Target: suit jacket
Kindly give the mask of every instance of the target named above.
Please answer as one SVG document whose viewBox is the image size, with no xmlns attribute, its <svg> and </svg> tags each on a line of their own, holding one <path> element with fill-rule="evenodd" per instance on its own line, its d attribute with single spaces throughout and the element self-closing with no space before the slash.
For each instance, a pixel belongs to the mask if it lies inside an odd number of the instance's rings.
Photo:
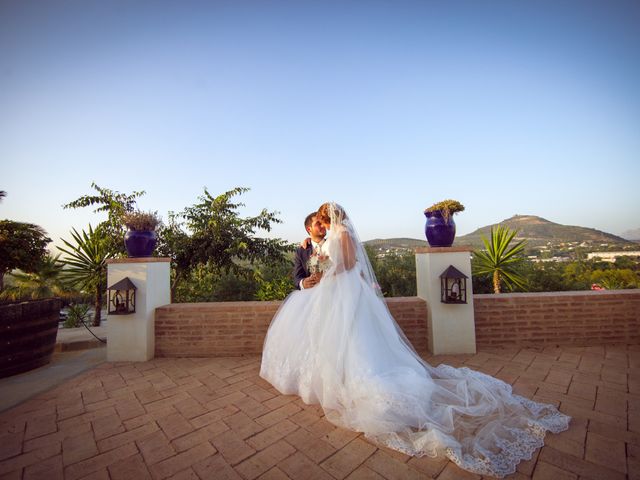
<svg viewBox="0 0 640 480">
<path fill-rule="evenodd" d="M 300 281 L 310 276 L 307 267 L 307 263 L 313 252 L 313 246 L 310 241 L 307 248 L 298 247 L 295 254 L 293 275 L 296 289 L 300 289 Z"/>
</svg>

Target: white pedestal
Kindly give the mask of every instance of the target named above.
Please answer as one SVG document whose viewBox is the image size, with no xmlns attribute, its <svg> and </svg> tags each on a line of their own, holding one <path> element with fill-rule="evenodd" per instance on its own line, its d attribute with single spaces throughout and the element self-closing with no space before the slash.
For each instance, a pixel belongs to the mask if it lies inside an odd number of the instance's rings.
<svg viewBox="0 0 640 480">
<path fill-rule="evenodd" d="M 156 308 L 171 303 L 170 290 L 170 258 L 147 257 L 149 258 L 131 258 L 108 260 L 107 286 L 111 286 L 126 277 L 130 279 L 136 287 L 136 298 L 135 313 L 126 315 L 108 315 L 107 330 L 107 360 L 111 362 L 122 361 L 148 361 L 154 357 L 155 343 L 154 317 Z"/>
<path fill-rule="evenodd" d="M 476 353 L 475 329 L 470 257 L 471 247 L 427 247 L 416 249 L 417 296 L 426 300 L 428 309 L 429 349 L 433 354 L 457 354 Z M 441 302 L 441 283 L 440 276 L 451 264 L 467 276 L 467 304 L 449 304 Z"/>
</svg>

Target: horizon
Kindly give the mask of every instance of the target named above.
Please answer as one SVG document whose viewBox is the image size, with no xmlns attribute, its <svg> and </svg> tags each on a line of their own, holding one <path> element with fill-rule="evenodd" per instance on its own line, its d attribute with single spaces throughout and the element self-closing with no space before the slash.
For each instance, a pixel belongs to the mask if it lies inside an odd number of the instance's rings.
<svg viewBox="0 0 640 480">
<path fill-rule="evenodd" d="M 137 207 L 158 212 L 162 218 L 195 203 L 205 187 L 215 196 L 239 186 L 252 189 L 239 197 L 241 216 L 257 215 L 261 209 L 280 212 L 282 223 L 256 234 L 296 242 L 305 235 L 303 218 L 326 200 L 338 201 L 349 212 L 361 238 L 424 238 L 424 208 L 444 199 L 455 198 L 467 208 L 455 218 L 459 237 L 524 211 L 560 224 L 592 228 L 618 236 L 640 228 L 640 135 L 640 3 L 628 0 L 605 4 L 593 1 L 551 2 L 459 1 L 448 3 L 415 1 L 325 2 L 203 2 L 62 0 L 40 3 L 9 0 L 0 3 L 0 189 L 8 193 L 0 204 L 0 218 L 39 224 L 58 246 L 74 227 L 80 231 L 105 219 L 88 208 L 64 211 L 61 206 L 91 192 L 91 183 L 124 193 L 146 190 Z"/>
</svg>

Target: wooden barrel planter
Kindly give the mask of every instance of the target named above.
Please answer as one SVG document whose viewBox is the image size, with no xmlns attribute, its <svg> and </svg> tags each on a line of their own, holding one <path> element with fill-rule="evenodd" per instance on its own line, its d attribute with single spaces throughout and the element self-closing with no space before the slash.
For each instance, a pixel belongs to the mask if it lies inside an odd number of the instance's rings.
<svg viewBox="0 0 640 480">
<path fill-rule="evenodd" d="M 0 305 L 0 378 L 28 371 L 49 363 L 55 347 L 57 335 L 61 300 L 56 298 L 5 305 Z"/>
</svg>

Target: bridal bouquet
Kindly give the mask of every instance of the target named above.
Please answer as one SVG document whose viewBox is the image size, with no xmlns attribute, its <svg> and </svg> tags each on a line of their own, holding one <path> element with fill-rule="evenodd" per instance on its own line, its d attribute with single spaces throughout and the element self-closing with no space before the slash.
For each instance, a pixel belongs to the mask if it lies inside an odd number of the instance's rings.
<svg viewBox="0 0 640 480">
<path fill-rule="evenodd" d="M 325 272 L 331 265 L 331 261 L 328 256 L 320 254 L 314 253 L 309 259 L 307 265 L 307 269 L 310 274 L 321 273 Z"/>
</svg>

